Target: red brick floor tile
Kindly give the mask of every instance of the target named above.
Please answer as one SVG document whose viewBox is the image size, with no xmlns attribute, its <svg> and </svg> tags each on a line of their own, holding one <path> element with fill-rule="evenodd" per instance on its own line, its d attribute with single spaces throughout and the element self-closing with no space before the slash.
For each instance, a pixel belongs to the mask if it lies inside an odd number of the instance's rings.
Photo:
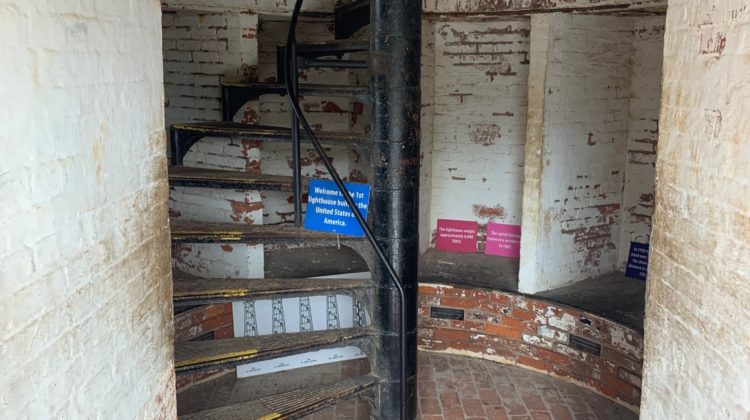
<svg viewBox="0 0 750 420">
<path fill-rule="evenodd" d="M 437 387 L 436 383 L 432 381 L 418 381 L 417 385 L 418 393 L 421 398 L 434 398 L 438 396 Z"/>
<path fill-rule="evenodd" d="M 524 403 L 528 410 L 538 410 L 543 411 L 547 409 L 542 399 L 539 395 L 526 394 L 521 397 Z"/>
<path fill-rule="evenodd" d="M 532 420 L 552 420 L 552 417 L 548 412 L 544 411 L 530 411 L 530 413 Z"/>
<path fill-rule="evenodd" d="M 499 394 L 502 398 L 517 398 L 518 394 L 512 385 L 498 385 L 500 386 L 496 386 L 496 388 Z"/>
<path fill-rule="evenodd" d="M 565 406 L 561 404 L 551 404 L 550 411 L 553 416 L 554 420 L 574 420 L 571 411 Z M 549 399 L 548 402 L 549 404 Z"/>
<path fill-rule="evenodd" d="M 473 398 L 477 398 L 479 395 L 478 390 L 476 386 L 473 382 L 461 382 L 456 385 L 457 392 L 463 397 L 464 396 Z"/>
<path fill-rule="evenodd" d="M 508 412 L 511 416 L 518 415 L 523 415 L 527 413 L 527 410 L 524 404 L 520 400 L 514 399 L 503 399 L 503 404 L 506 408 Z"/>
<path fill-rule="evenodd" d="M 439 394 L 439 399 L 442 407 L 444 408 L 457 407 L 461 407 L 461 403 L 460 401 L 459 394 L 455 391 L 441 391 Z"/>
<path fill-rule="evenodd" d="M 438 415 L 442 414 L 442 413 L 439 401 L 437 398 L 420 398 L 419 402 L 420 410 L 423 415 Z"/>
<path fill-rule="evenodd" d="M 455 407 L 447 408 L 444 411 L 444 419 L 447 420 L 461 420 L 465 418 L 465 415 L 462 407 L 460 405 L 459 407 Z"/>
<path fill-rule="evenodd" d="M 483 404 L 483 405 L 496 406 L 502 405 L 502 402 L 496 390 L 491 388 L 485 388 L 479 390 L 479 397 Z"/>
<path fill-rule="evenodd" d="M 502 406 L 485 406 L 485 412 L 489 420 L 508 420 L 507 414 Z"/>
<path fill-rule="evenodd" d="M 468 399 L 462 398 L 462 402 L 464 413 L 468 416 L 474 417 L 479 416 L 485 416 L 484 408 L 481 400 L 477 399 L 470 398 Z"/>
</svg>

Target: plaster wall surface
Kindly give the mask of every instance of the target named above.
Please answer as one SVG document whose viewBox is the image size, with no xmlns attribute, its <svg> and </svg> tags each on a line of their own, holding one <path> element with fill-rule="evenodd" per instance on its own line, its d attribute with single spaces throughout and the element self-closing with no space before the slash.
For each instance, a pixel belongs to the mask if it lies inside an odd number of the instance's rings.
<svg viewBox="0 0 750 420">
<path fill-rule="evenodd" d="M 542 82 L 543 89 L 533 88 L 530 103 L 540 108 L 530 112 L 526 149 L 528 164 L 524 198 L 530 200 L 524 204 L 524 232 L 522 236 L 522 259 L 519 285 L 520 291 L 532 293 L 557 287 L 603 273 L 614 271 L 618 262 L 618 250 L 626 149 L 628 144 L 629 100 L 631 92 L 631 58 L 633 50 L 633 20 L 627 17 L 555 14 L 535 16 L 532 21 L 533 44 L 542 51 L 532 51 L 532 86 Z"/>
<path fill-rule="evenodd" d="M 448 19 L 435 21 L 434 54 L 434 68 L 430 76 L 435 80 L 432 92 L 434 104 L 428 104 L 434 108 L 431 145 L 431 232 L 435 232 L 437 219 L 453 219 L 477 221 L 481 226 L 491 222 L 520 224 L 527 95 L 529 37 L 530 25 L 528 18 L 466 19 Z"/>
<path fill-rule="evenodd" d="M 4 418 L 175 418 L 170 270 L 161 50 L 160 9 L 157 1 L 70 1 L 38 2 L 2 0 L 0 4 L 0 48 L 6 57 L 0 65 L 0 142 L 4 148 L 0 161 L 0 309 L 0 357 L 5 365 L 0 372 L 0 412 Z"/>
<path fill-rule="evenodd" d="M 658 150 L 656 204 L 646 304 L 645 349 L 642 413 L 644 419 L 696 419 L 719 418 L 746 419 L 750 414 L 750 326 L 745 322 L 750 316 L 750 208 L 750 173 L 747 165 L 750 154 L 750 121 L 747 117 L 750 94 L 750 8 L 745 1 L 672 0 L 667 14 L 660 133 Z"/>
</svg>

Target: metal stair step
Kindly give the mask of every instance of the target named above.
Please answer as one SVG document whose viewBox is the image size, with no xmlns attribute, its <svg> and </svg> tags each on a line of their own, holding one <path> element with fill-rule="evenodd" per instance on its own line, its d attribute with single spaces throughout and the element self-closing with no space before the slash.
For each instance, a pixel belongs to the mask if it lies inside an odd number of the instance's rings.
<svg viewBox="0 0 750 420">
<path fill-rule="evenodd" d="M 259 225 L 202 222 L 171 219 L 171 235 L 173 243 L 233 243 L 271 243 L 306 242 L 348 240 L 360 240 L 363 238 L 356 238 L 340 236 L 297 228 L 291 224 Z"/>
<path fill-rule="evenodd" d="M 195 122 L 197 123 L 176 124 L 172 125 L 171 129 L 180 133 L 198 135 L 202 137 L 219 137 L 268 142 L 291 142 L 291 131 L 289 127 L 281 127 L 257 125 L 231 122 Z M 366 134 L 339 132 L 315 132 L 321 143 L 329 145 L 357 143 L 366 142 L 369 138 Z M 301 142 L 309 142 L 303 130 L 300 136 Z"/>
<path fill-rule="evenodd" d="M 182 124 L 175 124 L 170 127 L 170 142 L 175 165 L 181 165 L 184 156 L 193 144 L 205 137 L 214 137 L 269 142 L 291 142 L 291 129 L 287 127 L 279 127 L 247 124 L 226 121 L 222 122 L 201 122 Z M 369 135 L 353 133 L 318 132 L 316 134 L 322 144 L 331 146 L 338 145 L 345 145 L 349 146 L 362 144 L 369 140 Z M 301 131 L 300 138 L 302 142 L 309 143 L 307 136 Z"/>
<path fill-rule="evenodd" d="M 368 328 L 349 328 L 332 330 L 278 334 L 204 341 L 194 341 L 175 343 L 175 373 L 180 374 L 189 373 L 193 371 L 223 367 L 230 367 L 245 363 L 301 353 L 312 350 L 321 349 L 368 336 L 372 331 Z"/>
<path fill-rule="evenodd" d="M 261 174 L 252 174 L 235 171 L 218 170 L 178 166 L 173 166 L 169 168 L 169 184 L 173 186 L 201 187 L 212 188 L 235 189 L 248 189 L 268 191 L 291 191 L 292 187 L 293 181 L 291 176 L 284 176 Z M 303 185 L 307 185 L 309 178 L 303 178 Z"/>
<path fill-rule="evenodd" d="M 365 97 L 369 98 L 369 86 L 345 85 L 303 84 L 299 84 L 299 96 L 345 97 Z M 272 94 L 279 95 L 287 95 L 286 85 L 279 83 L 266 83 L 224 82 L 221 89 L 230 89 L 243 92 L 249 99 L 255 98 L 262 95 Z"/>
<path fill-rule="evenodd" d="M 175 277 L 174 281 L 173 298 L 175 307 L 180 306 L 220 303 L 251 298 L 255 299 L 282 296 L 291 297 L 338 291 L 361 289 L 368 287 L 372 283 L 367 279 L 345 279 L 341 278 L 325 279 L 298 278 L 288 279 L 220 279 L 198 278 L 185 278 Z"/>
<path fill-rule="evenodd" d="M 365 52 L 369 50 L 369 40 L 355 40 L 347 39 L 313 43 L 298 43 L 296 49 L 298 63 L 300 68 L 337 68 L 364 69 L 368 68 L 368 64 L 367 60 L 342 60 L 343 56 L 350 53 Z M 277 62 L 277 80 L 284 80 L 286 48 L 286 45 L 279 45 L 277 49 L 276 64 Z M 335 58 L 321 59 L 321 57 L 337 57 Z"/>
<path fill-rule="evenodd" d="M 378 378 L 370 374 L 336 382 L 332 384 L 314 386 L 282 394 L 261 398 L 257 400 L 221 407 L 180 416 L 180 420 L 238 420 L 242 419 L 269 420 L 298 418 L 332 405 L 337 402 L 354 396 L 377 384 Z"/>
<path fill-rule="evenodd" d="M 231 121 L 238 110 L 246 103 L 263 95 L 286 95 L 287 92 L 285 84 L 274 83 L 228 82 L 224 82 L 221 86 L 222 98 L 222 107 L 223 119 L 226 121 Z M 338 97 L 353 98 L 363 102 L 369 102 L 370 98 L 369 86 L 343 85 L 299 84 L 299 96 L 328 97 Z"/>
<path fill-rule="evenodd" d="M 359 40 L 344 39 L 340 40 L 336 40 L 312 43 L 297 43 L 297 55 L 301 57 L 310 58 L 314 58 L 326 56 L 338 56 L 349 53 L 369 51 L 369 40 Z M 280 45 L 279 49 L 285 49 L 285 45 Z"/>
</svg>

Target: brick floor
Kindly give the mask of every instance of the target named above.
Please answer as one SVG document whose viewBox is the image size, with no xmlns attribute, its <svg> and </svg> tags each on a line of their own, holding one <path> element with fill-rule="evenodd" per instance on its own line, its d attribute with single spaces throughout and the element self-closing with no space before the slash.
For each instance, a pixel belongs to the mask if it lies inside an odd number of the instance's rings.
<svg viewBox="0 0 750 420">
<path fill-rule="evenodd" d="M 518 368 L 478 359 L 435 353 L 419 352 L 419 365 L 418 400 L 419 418 L 423 420 L 499 419 L 528 420 L 546 419 L 557 420 L 575 419 L 580 420 L 635 420 L 637 415 L 609 400 L 585 389 L 545 375 Z M 233 373 L 226 375 L 212 387 L 196 386 L 182 392 L 178 402 L 178 415 L 298 389 L 301 383 L 315 385 L 369 372 L 369 362 L 364 359 L 351 361 L 283 372 L 259 377 L 252 381 L 238 381 Z M 363 398 L 353 398 L 306 417 L 305 420 L 366 420 L 370 418 L 370 406 Z"/>
<path fill-rule="evenodd" d="M 609 400 L 585 389 L 548 376 L 523 369 L 472 358 L 434 353 L 420 352 L 419 357 L 419 417 L 423 420 L 496 419 L 529 420 L 571 420 L 625 420 L 638 419 L 637 415 Z"/>
</svg>

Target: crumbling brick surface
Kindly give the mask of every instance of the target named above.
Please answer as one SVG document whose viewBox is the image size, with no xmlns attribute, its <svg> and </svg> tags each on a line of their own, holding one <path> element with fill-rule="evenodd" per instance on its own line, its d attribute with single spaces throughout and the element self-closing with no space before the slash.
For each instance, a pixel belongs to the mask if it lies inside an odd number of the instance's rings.
<svg viewBox="0 0 750 420">
<path fill-rule="evenodd" d="M 636 411 L 640 403 L 640 379 L 643 354 L 643 336 L 635 331 L 612 321 L 578 310 L 525 296 L 504 292 L 422 284 L 419 293 L 419 346 L 424 349 L 480 357 L 525 367 L 568 380 L 616 401 Z M 431 316 L 432 308 L 449 308 L 463 310 L 464 320 L 439 319 Z M 574 344 L 579 337 L 599 348 L 598 354 L 583 350 Z"/>
</svg>

